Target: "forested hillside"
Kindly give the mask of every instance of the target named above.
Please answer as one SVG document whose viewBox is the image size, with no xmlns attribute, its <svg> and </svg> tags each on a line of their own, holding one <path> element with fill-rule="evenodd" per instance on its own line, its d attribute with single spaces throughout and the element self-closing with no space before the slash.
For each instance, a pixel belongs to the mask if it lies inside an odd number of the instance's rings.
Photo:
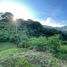
<svg viewBox="0 0 67 67">
<path fill-rule="evenodd" d="M 0 17 L 0 66 L 3 67 L 67 67 L 67 42 L 66 35 L 64 36 L 62 31 L 60 30 L 55 29 L 57 28 L 51 28 L 47 26 L 43 26 L 40 22 L 29 19 L 27 20 L 22 19 L 18 19 L 14 20 L 13 18 L 14 16 L 13 14 L 9 12 L 4 12 L 6 13 L 2 13 Z"/>
</svg>

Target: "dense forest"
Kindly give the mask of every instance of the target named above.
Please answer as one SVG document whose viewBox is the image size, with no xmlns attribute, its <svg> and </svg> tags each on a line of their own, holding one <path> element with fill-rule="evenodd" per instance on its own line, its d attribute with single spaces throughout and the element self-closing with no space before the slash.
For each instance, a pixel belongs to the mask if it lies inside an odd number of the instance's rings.
<svg viewBox="0 0 67 67">
<path fill-rule="evenodd" d="M 56 28 L 45 26 L 43 26 L 40 22 L 36 21 L 30 19 L 26 20 L 20 18 L 20 19 L 13 20 L 14 15 L 13 14 L 9 12 L 4 12 L 6 13 L 0 13 L 0 67 L 67 67 L 67 63 L 66 65 L 67 61 L 67 34 L 66 36 L 67 31 L 62 30 L 62 28 Z"/>
</svg>

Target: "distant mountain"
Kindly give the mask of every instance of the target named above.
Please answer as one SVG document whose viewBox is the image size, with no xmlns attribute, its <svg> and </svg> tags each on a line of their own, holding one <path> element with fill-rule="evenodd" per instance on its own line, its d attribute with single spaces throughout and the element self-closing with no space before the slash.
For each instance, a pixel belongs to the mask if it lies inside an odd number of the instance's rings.
<svg viewBox="0 0 67 67">
<path fill-rule="evenodd" d="M 60 27 L 55 27 L 56 30 L 62 31 L 63 34 L 67 35 L 67 24 L 66 26 Z"/>
<path fill-rule="evenodd" d="M 48 28 L 53 29 L 54 27 L 46 25 L 43 25 L 44 28 Z"/>
</svg>

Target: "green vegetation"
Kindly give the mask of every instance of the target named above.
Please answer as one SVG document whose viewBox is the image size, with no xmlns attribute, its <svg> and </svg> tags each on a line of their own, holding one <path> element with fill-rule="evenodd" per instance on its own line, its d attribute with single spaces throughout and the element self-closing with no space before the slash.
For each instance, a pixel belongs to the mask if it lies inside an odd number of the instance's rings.
<svg viewBox="0 0 67 67">
<path fill-rule="evenodd" d="M 0 51 L 12 48 L 17 48 L 17 46 L 15 44 L 7 42 L 1 42 L 0 45 Z"/>
<path fill-rule="evenodd" d="M 21 67 L 19 66 L 24 67 L 62 67 L 66 66 L 66 63 L 62 63 L 61 60 L 56 59 L 58 58 L 53 57 L 53 55 L 49 53 L 45 52 L 46 53 L 42 52 L 39 52 L 35 51 L 37 52 L 30 50 L 24 49 L 20 48 L 22 49 L 18 48 L 11 48 L 13 49 L 9 49 L 5 51 L 1 51 L 0 54 L 0 66 L 6 67 L 10 66 L 8 67 Z M 60 65 L 63 64 L 63 66 Z"/>
<path fill-rule="evenodd" d="M 67 67 L 67 63 L 66 65 L 67 61 L 67 40 L 65 35 L 62 34 L 64 33 L 53 28 L 51 28 L 43 27 L 39 22 L 35 21 L 29 19 L 26 21 L 22 19 L 18 19 L 15 21 L 11 20 L 13 19 L 13 15 L 11 13 L 7 12 L 6 13 L 5 12 L 3 16 L 2 14 L 2 18 L 3 18 L 5 19 L 1 19 L 0 22 L 0 67 Z M 6 17 L 7 15 L 7 19 Z"/>
</svg>

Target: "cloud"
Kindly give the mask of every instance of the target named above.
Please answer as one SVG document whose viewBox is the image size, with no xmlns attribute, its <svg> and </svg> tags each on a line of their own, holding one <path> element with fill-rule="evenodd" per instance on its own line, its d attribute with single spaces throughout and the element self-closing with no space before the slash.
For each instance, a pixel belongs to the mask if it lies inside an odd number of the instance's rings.
<svg viewBox="0 0 67 67">
<path fill-rule="evenodd" d="M 55 27 L 60 27 L 65 25 L 63 24 L 51 17 L 49 17 L 44 21 L 45 20 L 41 21 L 41 24 L 50 26 Z"/>
</svg>

